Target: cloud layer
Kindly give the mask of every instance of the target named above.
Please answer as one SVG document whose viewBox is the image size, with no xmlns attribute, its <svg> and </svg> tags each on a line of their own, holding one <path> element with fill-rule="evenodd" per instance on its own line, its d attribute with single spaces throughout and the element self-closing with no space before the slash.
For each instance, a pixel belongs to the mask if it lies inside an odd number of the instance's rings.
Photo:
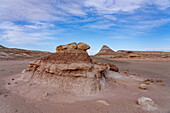
<svg viewBox="0 0 170 113">
<path fill-rule="evenodd" d="M 112 39 L 126 39 L 132 36 L 148 32 L 153 32 L 153 30 L 165 25 L 170 24 L 170 0 L 96 0 L 36 0 L 0 0 L 0 41 L 3 41 L 7 43 L 19 44 L 32 43 L 43 42 L 47 40 L 57 40 L 57 37 L 60 37 L 60 32 L 66 34 L 71 32 L 74 33 L 85 32 L 89 31 L 90 32 L 94 31 L 101 32 L 109 37 L 112 37 Z"/>
</svg>

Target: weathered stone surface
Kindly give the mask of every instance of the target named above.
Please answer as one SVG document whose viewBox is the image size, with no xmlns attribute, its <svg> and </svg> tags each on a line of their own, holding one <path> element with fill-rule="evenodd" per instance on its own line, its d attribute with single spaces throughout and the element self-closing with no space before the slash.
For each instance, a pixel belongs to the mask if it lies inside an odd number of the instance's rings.
<svg viewBox="0 0 170 113">
<path fill-rule="evenodd" d="M 151 105 L 149 106 L 153 106 L 154 104 L 154 102 L 152 101 L 153 100 L 147 97 L 140 97 L 138 100 L 138 104 L 143 107 Z"/>
<path fill-rule="evenodd" d="M 147 85 L 145 84 L 140 84 L 139 88 L 145 90 L 147 89 Z"/>
<path fill-rule="evenodd" d="M 59 46 L 55 49 L 58 51 L 62 51 L 63 47 L 62 49 L 62 45 Z"/>
<path fill-rule="evenodd" d="M 78 49 L 77 48 L 77 44 L 74 42 L 66 45 L 61 45 L 56 48 L 57 51 L 72 50 Z"/>
<path fill-rule="evenodd" d="M 87 51 L 85 50 L 90 49 L 90 46 L 84 43 L 80 42 L 79 44 L 78 42 L 78 49 L 81 50 Z"/>
<path fill-rule="evenodd" d="M 110 104 L 104 100 L 97 100 L 96 102 L 100 104 L 103 104 L 108 106 Z"/>
<path fill-rule="evenodd" d="M 46 84 L 61 88 L 68 91 L 73 91 L 74 93 L 89 94 L 96 92 L 96 91 L 104 89 L 107 82 L 106 81 L 107 77 L 107 73 L 109 69 L 116 71 L 118 70 L 115 65 L 107 64 L 101 64 L 93 63 L 92 60 L 86 51 L 90 47 L 87 45 L 83 43 L 79 43 L 77 47 L 76 43 L 70 43 L 72 44 L 62 45 L 57 47 L 57 52 L 51 55 L 36 60 L 32 63 L 30 63 L 28 67 L 24 72 L 23 70 L 23 74 L 21 77 L 22 80 L 38 84 Z"/>
<path fill-rule="evenodd" d="M 108 64 L 110 67 L 111 72 L 112 71 L 119 72 L 119 68 L 117 67 L 113 64 Z"/>
<path fill-rule="evenodd" d="M 137 102 L 141 107 L 149 111 L 155 110 L 158 108 L 154 107 L 154 103 L 153 100 L 147 97 L 140 97 Z"/>
<path fill-rule="evenodd" d="M 107 63 L 102 63 L 94 62 L 95 64 L 100 65 L 106 66 L 110 69 L 109 70 L 117 72 L 119 72 L 119 68 L 117 67 L 113 64 L 108 63 L 106 64 Z"/>
</svg>

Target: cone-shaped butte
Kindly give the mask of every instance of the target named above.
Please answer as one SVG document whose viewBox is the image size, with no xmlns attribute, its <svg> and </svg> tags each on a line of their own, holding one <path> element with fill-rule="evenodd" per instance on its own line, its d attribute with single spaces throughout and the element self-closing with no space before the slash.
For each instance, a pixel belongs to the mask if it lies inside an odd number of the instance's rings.
<svg viewBox="0 0 170 113">
<path fill-rule="evenodd" d="M 86 51 L 86 50 L 90 48 L 87 44 L 81 43 L 75 44 L 77 43 L 72 43 L 65 45 L 61 45 L 56 48 L 57 52 L 51 55 L 38 59 L 32 63 L 30 63 L 28 67 L 23 73 L 21 77 L 22 80 L 38 84 L 45 84 L 60 88 L 61 88 L 67 91 L 71 91 L 75 93 L 86 94 L 90 94 L 95 92 L 104 88 L 106 84 L 107 75 L 107 71 L 110 69 L 109 65 L 103 64 L 103 65 L 95 63 L 92 62 L 92 60 Z"/>
<path fill-rule="evenodd" d="M 109 46 L 103 45 L 103 47 L 101 49 L 95 56 L 100 57 L 111 57 L 116 55 L 117 53 L 108 47 Z"/>
</svg>

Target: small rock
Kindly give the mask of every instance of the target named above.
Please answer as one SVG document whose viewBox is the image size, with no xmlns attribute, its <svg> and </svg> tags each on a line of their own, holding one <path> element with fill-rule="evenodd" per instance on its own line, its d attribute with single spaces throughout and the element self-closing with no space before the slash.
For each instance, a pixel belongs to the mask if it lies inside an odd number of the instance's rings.
<svg viewBox="0 0 170 113">
<path fill-rule="evenodd" d="M 161 84 L 162 87 L 165 87 L 165 84 Z"/>
<path fill-rule="evenodd" d="M 144 81 L 143 83 L 147 85 L 150 85 L 150 81 Z"/>
<path fill-rule="evenodd" d="M 45 92 L 43 95 L 43 97 L 46 97 L 50 94 L 46 92 Z"/>
<path fill-rule="evenodd" d="M 12 79 L 12 81 L 14 80 L 16 79 Z"/>
<path fill-rule="evenodd" d="M 110 68 L 111 71 L 119 72 L 119 68 L 117 67 L 113 64 L 108 64 Z"/>
<path fill-rule="evenodd" d="M 162 83 L 162 80 L 156 80 L 156 82 L 158 82 Z"/>
<path fill-rule="evenodd" d="M 140 97 L 137 102 L 139 105 L 145 109 L 151 111 L 149 110 L 154 110 L 158 108 L 154 107 L 153 106 L 154 104 L 153 100 L 147 97 Z"/>
<path fill-rule="evenodd" d="M 11 85 L 11 83 L 8 83 L 8 85 Z"/>
<path fill-rule="evenodd" d="M 17 84 L 17 82 L 14 83 Z"/>
<path fill-rule="evenodd" d="M 109 104 L 109 103 L 103 100 L 97 100 L 96 102 L 100 104 L 103 104 L 108 106 Z"/>
<path fill-rule="evenodd" d="M 154 80 L 152 79 L 148 79 L 144 81 L 154 82 Z"/>
<path fill-rule="evenodd" d="M 139 88 L 145 90 L 147 89 L 147 85 L 145 84 L 140 84 Z"/>
<path fill-rule="evenodd" d="M 4 97 L 7 97 L 9 95 L 4 95 Z"/>
</svg>

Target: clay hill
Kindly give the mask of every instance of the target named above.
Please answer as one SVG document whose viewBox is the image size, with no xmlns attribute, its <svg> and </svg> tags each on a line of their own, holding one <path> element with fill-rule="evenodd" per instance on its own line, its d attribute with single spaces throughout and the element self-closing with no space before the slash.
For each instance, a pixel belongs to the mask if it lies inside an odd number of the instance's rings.
<svg viewBox="0 0 170 113">
<path fill-rule="evenodd" d="M 23 73 L 21 77 L 21 79 L 27 82 L 31 82 L 32 83 L 49 85 L 54 87 L 61 88 L 67 91 L 69 91 L 80 94 L 89 94 L 94 93 L 97 91 L 104 89 L 107 83 L 106 82 L 107 75 L 109 70 L 114 71 L 118 71 L 118 69 L 115 65 L 111 64 L 106 64 L 96 63 L 92 61 L 92 60 L 86 51 L 86 50 L 91 48 L 86 44 L 82 43 L 75 44 L 77 43 L 72 43 L 65 45 L 61 45 L 56 48 L 56 53 L 50 55 L 36 60 L 32 63 L 30 63 L 28 67 Z"/>
<path fill-rule="evenodd" d="M 35 51 L 31 50 L 27 50 L 14 48 L 8 48 L 1 45 L 0 46 L 0 59 L 16 59 L 31 58 L 37 58 L 43 56 L 45 56 L 51 54 L 50 52 Z"/>
<path fill-rule="evenodd" d="M 104 57 L 111 57 L 116 55 L 116 52 L 109 48 L 108 46 L 104 45 L 103 46 L 101 49 L 95 56 Z"/>
<path fill-rule="evenodd" d="M 156 51 L 133 51 L 123 50 L 119 50 L 116 52 L 109 48 L 108 46 L 104 45 L 99 52 L 95 55 L 94 55 L 95 57 L 110 58 L 115 58 L 130 59 L 165 59 L 170 60 L 170 52 Z"/>
</svg>

